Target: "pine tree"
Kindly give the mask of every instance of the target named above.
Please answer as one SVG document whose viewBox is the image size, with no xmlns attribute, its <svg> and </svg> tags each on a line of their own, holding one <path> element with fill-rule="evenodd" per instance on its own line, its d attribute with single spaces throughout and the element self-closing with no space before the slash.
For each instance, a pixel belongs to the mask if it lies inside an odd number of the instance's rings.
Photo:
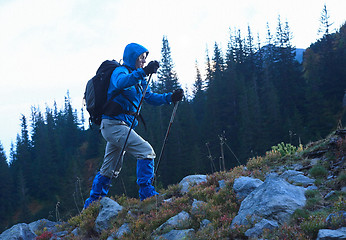
<svg viewBox="0 0 346 240">
<path fill-rule="evenodd" d="M 156 88 L 155 90 L 159 93 L 173 92 L 176 88 L 181 88 L 177 75 L 174 69 L 173 61 L 171 55 L 171 51 L 168 40 L 166 36 L 163 36 L 162 44 L 160 67 L 158 71 L 158 81 L 156 84 Z M 173 161 L 176 163 L 176 166 L 180 166 L 180 162 L 184 161 L 181 159 L 182 152 L 182 141 L 179 135 L 175 133 L 179 131 L 177 124 L 176 125 L 176 129 L 174 134 L 174 132 L 170 134 L 171 144 L 165 148 L 162 158 L 162 164 L 160 164 L 160 171 L 162 176 L 166 176 L 162 180 L 165 186 L 169 181 L 177 178 L 177 174 L 181 173 L 179 167 L 174 171 L 170 171 L 170 162 Z M 152 119 L 151 121 L 156 122 L 153 132 L 157 134 L 162 137 L 154 141 L 153 145 L 158 149 L 162 146 L 162 141 L 166 131 L 166 127 L 169 122 L 171 113 L 170 111 L 171 109 L 166 106 L 162 106 L 157 108 L 150 107 L 152 112 L 152 116 L 156 116 L 156 119 Z"/>
<path fill-rule="evenodd" d="M 330 27 L 334 24 L 330 22 L 329 10 L 328 12 L 326 4 L 324 4 L 323 9 L 321 13 L 320 22 L 320 26 L 318 30 L 318 34 L 321 34 L 324 38 L 324 36 L 328 36 L 330 31 Z"/>
<path fill-rule="evenodd" d="M 178 81 L 178 78 L 176 73 L 174 69 L 174 66 L 173 61 L 171 57 L 171 51 L 168 40 L 166 36 L 164 36 L 162 42 L 163 45 L 161 51 L 162 56 L 161 59 L 160 63 L 160 67 L 158 71 L 158 89 L 157 89 L 159 93 L 170 92 L 171 92 L 176 89 L 181 87 Z"/>
</svg>

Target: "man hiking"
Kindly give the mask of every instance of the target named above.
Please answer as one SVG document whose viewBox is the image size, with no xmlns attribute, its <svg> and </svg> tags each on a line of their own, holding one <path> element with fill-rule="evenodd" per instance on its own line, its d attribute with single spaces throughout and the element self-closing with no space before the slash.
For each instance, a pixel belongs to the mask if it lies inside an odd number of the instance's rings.
<svg viewBox="0 0 346 240">
<path fill-rule="evenodd" d="M 182 89 L 178 89 L 171 93 L 160 94 L 151 92 L 150 88 L 147 81 L 147 76 L 157 72 L 159 65 L 159 61 L 151 61 L 148 65 L 144 67 L 149 52 L 146 48 L 136 43 L 130 43 L 125 48 L 123 56 L 123 65 L 115 69 L 112 74 L 107 94 L 108 104 L 102 117 L 102 121 L 100 127 L 102 135 L 107 142 L 103 163 L 100 170 L 94 178 L 90 196 L 86 201 L 84 207 L 85 209 L 94 201 L 106 196 L 109 190 L 110 182 L 115 171 L 120 171 L 122 163 L 123 154 L 125 151 L 129 153 L 137 159 L 137 183 L 139 186 L 139 193 L 140 201 L 158 194 L 152 185 L 152 181 L 154 176 L 154 160 L 156 155 L 151 145 L 140 136 L 133 130 L 138 123 L 134 113 L 136 113 L 142 98 L 144 89 L 145 91 L 144 99 L 147 103 L 158 106 L 164 104 L 175 103 L 183 99 L 184 94 Z M 122 92 L 113 99 L 110 99 L 115 92 Z M 132 130 L 130 126 L 133 126 Z"/>
</svg>

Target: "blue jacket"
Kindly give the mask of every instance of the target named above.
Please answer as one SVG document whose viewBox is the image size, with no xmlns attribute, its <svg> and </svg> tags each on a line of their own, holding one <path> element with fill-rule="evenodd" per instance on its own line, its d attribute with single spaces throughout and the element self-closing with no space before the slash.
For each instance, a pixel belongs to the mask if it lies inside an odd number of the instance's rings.
<svg viewBox="0 0 346 240">
<path fill-rule="evenodd" d="M 124 97 L 124 95 L 130 100 L 137 106 L 138 106 L 142 97 L 142 92 L 146 87 L 147 84 L 146 75 L 142 68 L 135 69 L 136 59 L 143 53 L 148 52 L 148 50 L 142 46 L 136 43 L 132 43 L 127 45 L 124 51 L 123 58 L 124 66 L 119 67 L 115 69 L 111 76 L 110 83 L 107 96 L 109 100 L 111 96 L 114 91 L 123 90 L 122 94 L 119 95 L 112 100 L 120 104 L 125 111 L 136 112 L 136 108 Z M 149 85 L 144 99 L 148 104 L 157 105 L 168 104 L 172 102 L 171 97 L 172 93 L 159 94 L 151 92 Z M 103 118 L 110 119 L 114 119 L 124 121 L 130 127 L 132 123 L 135 116 L 122 113 L 116 116 L 109 116 L 103 115 Z M 138 125 L 138 121 L 136 120 L 134 127 Z M 134 85 L 139 84 L 137 87 Z"/>
</svg>

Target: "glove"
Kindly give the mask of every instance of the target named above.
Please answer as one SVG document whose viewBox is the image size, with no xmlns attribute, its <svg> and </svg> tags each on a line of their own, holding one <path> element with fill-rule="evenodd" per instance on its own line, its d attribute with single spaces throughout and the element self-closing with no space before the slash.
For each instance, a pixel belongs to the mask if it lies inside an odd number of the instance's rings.
<svg viewBox="0 0 346 240">
<path fill-rule="evenodd" d="M 184 92 L 183 89 L 176 89 L 178 90 L 174 90 L 172 95 L 171 96 L 172 102 L 175 103 L 179 101 L 181 101 L 184 96 Z"/>
<path fill-rule="evenodd" d="M 159 67 L 159 62 L 155 60 L 155 61 L 148 62 L 150 63 L 145 67 L 143 69 L 145 73 L 147 76 L 153 73 L 156 73 Z"/>
</svg>

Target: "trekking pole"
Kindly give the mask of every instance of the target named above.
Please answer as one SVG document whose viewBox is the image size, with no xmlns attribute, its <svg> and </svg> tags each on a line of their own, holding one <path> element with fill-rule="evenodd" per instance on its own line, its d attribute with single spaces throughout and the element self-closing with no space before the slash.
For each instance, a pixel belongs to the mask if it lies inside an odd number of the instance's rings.
<svg viewBox="0 0 346 240">
<path fill-rule="evenodd" d="M 179 101 L 175 103 L 172 113 L 171 117 L 166 133 L 163 144 L 161 150 L 158 160 L 156 169 L 154 173 L 154 177 L 152 183 L 156 182 L 155 181 L 155 179 L 159 166 L 164 150 L 168 137 L 172 124 L 176 114 L 177 109 L 179 102 Z"/>
<path fill-rule="evenodd" d="M 114 171 L 110 179 L 110 184 L 112 179 L 115 174 L 115 170 L 116 170 L 120 161 L 122 161 L 123 156 L 125 152 L 126 145 L 131 132 L 134 126 L 136 120 L 138 116 L 141 109 L 142 103 L 143 105 L 144 98 L 150 82 L 152 75 L 153 74 L 150 74 L 148 79 L 147 84 L 143 92 L 142 97 L 139 104 L 137 108 L 137 110 L 134 116 L 134 118 L 129 129 L 129 131 L 126 138 L 120 154 L 117 160 Z M 120 173 L 121 169 L 121 166 L 117 173 L 115 177 L 117 178 Z M 110 185 L 109 183 L 109 187 L 110 189 Z"/>
</svg>

